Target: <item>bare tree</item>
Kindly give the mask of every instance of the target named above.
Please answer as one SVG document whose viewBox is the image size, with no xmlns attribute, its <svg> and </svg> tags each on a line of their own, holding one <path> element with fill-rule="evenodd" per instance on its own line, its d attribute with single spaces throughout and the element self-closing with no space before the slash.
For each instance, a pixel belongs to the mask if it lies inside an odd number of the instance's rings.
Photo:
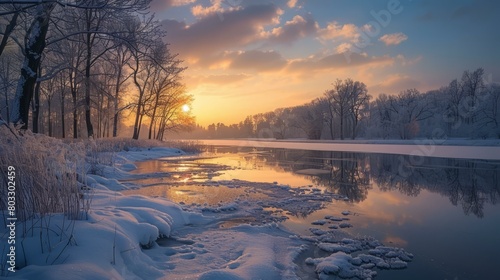
<svg viewBox="0 0 500 280">
<path fill-rule="evenodd" d="M 150 121 L 148 139 L 154 138 L 152 129 L 156 127 L 157 117 L 157 113 L 159 105 L 170 106 L 173 98 L 178 98 L 174 95 L 183 91 L 172 91 L 173 88 L 180 87 L 180 74 L 185 68 L 180 67 L 181 61 L 177 59 L 177 55 L 172 55 L 169 50 L 167 44 L 158 44 L 153 51 L 153 55 L 155 64 L 150 82 L 151 85 L 150 92 L 152 99 L 145 109 L 145 113 L 149 116 Z"/>
<path fill-rule="evenodd" d="M 338 116 L 340 123 L 340 137 L 342 141 L 344 139 L 345 125 L 349 117 L 352 121 L 352 138 L 355 138 L 358 123 L 362 116 L 362 111 L 367 105 L 370 98 L 367 92 L 366 86 L 364 83 L 350 79 L 343 81 L 338 79 L 332 84 L 333 88 L 325 92 L 326 100 L 329 102 L 330 130 L 333 139 L 333 123 L 334 113 Z"/>
<path fill-rule="evenodd" d="M 462 102 L 462 114 L 465 115 L 465 120 L 467 124 L 473 124 L 475 120 L 475 117 L 478 111 L 478 97 L 485 88 L 484 81 L 484 71 L 481 67 L 472 72 L 470 71 L 464 71 L 461 84 L 464 92 L 467 98 Z"/>
<path fill-rule="evenodd" d="M 347 82 L 349 85 L 350 90 L 349 109 L 350 114 L 353 121 L 352 128 L 352 139 L 355 139 L 357 135 L 358 127 L 360 121 L 364 116 L 365 112 L 369 105 L 369 101 L 372 97 L 368 94 L 367 89 L 365 84 L 361 82 L 348 80 Z"/>
<path fill-rule="evenodd" d="M 310 103 L 303 106 L 299 106 L 293 109 L 293 113 L 295 117 L 292 125 L 302 130 L 307 135 L 308 139 L 320 139 L 322 134 L 323 129 L 325 112 L 328 106 L 328 102 L 324 99 L 319 98 L 314 100 Z"/>
<path fill-rule="evenodd" d="M 419 129 L 418 122 L 426 119 L 432 117 L 432 112 L 430 109 L 430 104 L 426 98 L 416 89 L 409 89 L 404 91 L 403 91 L 396 97 L 391 96 L 389 99 L 390 105 L 390 109 L 395 113 L 397 117 L 392 125 L 397 126 L 399 129 L 400 139 L 409 139 L 416 135 Z"/>
<path fill-rule="evenodd" d="M 156 135 L 156 140 L 164 140 L 164 136 L 165 132 L 170 131 L 176 132 L 183 131 L 190 131 L 194 126 L 194 118 L 190 113 L 183 110 L 183 105 L 189 105 L 193 102 L 193 97 L 186 93 L 184 86 L 180 85 L 180 86 L 168 88 L 168 92 L 160 102 L 159 101 L 157 112 L 158 110 L 158 131 Z"/>
</svg>

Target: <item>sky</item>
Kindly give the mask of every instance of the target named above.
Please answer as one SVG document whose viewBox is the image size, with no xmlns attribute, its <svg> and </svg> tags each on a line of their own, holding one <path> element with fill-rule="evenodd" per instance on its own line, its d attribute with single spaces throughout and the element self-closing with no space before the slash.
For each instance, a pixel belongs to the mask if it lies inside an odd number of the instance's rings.
<svg viewBox="0 0 500 280">
<path fill-rule="evenodd" d="M 488 82 L 500 82 L 500 33 L 498 29 L 500 25 L 500 2 L 491 0 L 399 0 L 376 0 L 372 1 L 344 0 L 153 0 L 151 8 L 167 32 L 166 40 L 188 68 L 183 75 L 189 93 L 195 96 L 192 111 L 200 125 L 222 122 L 228 124 L 240 122 L 247 116 L 280 108 L 301 105 L 321 96 L 328 90 L 336 79 L 350 78 L 366 83 L 370 95 L 375 97 L 382 93 L 396 94 L 405 89 L 415 88 L 423 92 L 447 85 L 452 79 L 460 78 L 464 70 L 474 70 L 480 67 L 484 68 Z"/>
</svg>

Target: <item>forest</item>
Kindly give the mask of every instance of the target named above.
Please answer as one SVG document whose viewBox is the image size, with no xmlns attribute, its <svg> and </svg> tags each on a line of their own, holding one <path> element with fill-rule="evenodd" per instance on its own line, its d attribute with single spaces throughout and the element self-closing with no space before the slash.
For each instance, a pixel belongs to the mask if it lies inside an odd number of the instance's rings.
<svg viewBox="0 0 500 280">
<path fill-rule="evenodd" d="M 184 109 L 191 104 L 193 97 L 187 93 L 181 76 L 185 68 L 177 54 L 171 53 L 166 42 L 165 32 L 149 10 L 150 0 L 134 0 L 78 1 L 68 0 L 64 1 L 0 1 L 0 31 L 2 35 L 0 45 L 0 84 L 2 95 L 0 114 L 4 123 L 13 123 L 23 129 L 30 129 L 34 132 L 60 138 L 112 137 L 130 135 L 135 139 L 142 135 L 152 139 L 162 139 L 165 132 L 187 129 L 194 123 L 194 117 Z M 148 130 L 141 133 L 141 128 Z"/>
<path fill-rule="evenodd" d="M 443 138 L 447 137 L 458 138 L 500 138 L 500 86 L 490 81 L 482 68 L 464 71 L 461 78 L 453 80 L 446 86 L 423 93 L 414 88 L 405 90 L 396 95 L 380 94 L 375 98 L 368 93 L 366 85 L 362 82 L 349 79 L 343 80 L 338 79 L 321 96 L 306 104 L 294 107 L 277 109 L 273 111 L 249 116 L 239 123 L 227 125 L 223 123 L 212 124 L 205 128 L 198 125 L 191 134 L 180 134 L 184 138 L 245 138 L 250 137 L 283 139 L 290 138 L 325 139 L 386 139 Z"/>
<path fill-rule="evenodd" d="M 2 38 L 0 45 L 0 86 L 3 95 L 0 102 L 0 122 L 14 123 L 20 128 L 58 138 L 95 138 L 120 136 L 163 140 L 167 138 L 296 138 L 319 139 L 400 139 L 452 137 L 457 138 L 500 138 L 500 86 L 492 82 L 482 68 L 464 71 L 462 76 L 439 89 L 423 92 L 412 87 L 397 94 L 369 93 L 366 85 L 361 81 L 334 79 L 331 87 L 309 103 L 249 116 L 240 122 L 231 124 L 215 123 L 205 128 L 195 124 L 195 117 L 189 109 L 194 98 L 186 89 L 189 85 L 183 84 L 182 75 L 186 68 L 177 54 L 170 51 L 166 31 L 149 10 L 150 0 L 67 1 L 0 1 L 0 23 Z"/>
</svg>

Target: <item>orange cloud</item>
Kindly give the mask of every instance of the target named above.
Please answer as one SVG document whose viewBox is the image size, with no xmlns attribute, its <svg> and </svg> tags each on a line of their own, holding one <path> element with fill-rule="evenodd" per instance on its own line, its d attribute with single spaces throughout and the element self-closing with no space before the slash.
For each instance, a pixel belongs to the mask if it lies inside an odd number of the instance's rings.
<svg viewBox="0 0 500 280">
<path fill-rule="evenodd" d="M 413 78 L 407 75 L 399 74 L 394 74 L 388 76 L 384 81 L 369 88 L 369 90 L 375 94 L 383 93 L 392 94 L 398 93 L 401 91 L 412 88 L 418 88 L 421 84 L 420 82 Z"/>
<path fill-rule="evenodd" d="M 294 8 L 296 6 L 297 2 L 297 0 L 290 0 L 287 2 L 287 6 L 290 8 Z"/>
<path fill-rule="evenodd" d="M 272 43 L 290 43 L 306 36 L 315 34 L 319 28 L 317 22 L 310 15 L 303 17 L 297 14 L 291 21 L 287 21 L 284 25 L 273 29 L 269 32 L 262 34 L 267 39 Z"/>
<path fill-rule="evenodd" d="M 264 26 L 276 23 L 277 19 L 282 11 L 277 7 L 273 5 L 254 5 L 243 8 L 226 10 L 220 14 L 210 13 L 189 26 L 184 22 L 173 20 L 164 20 L 162 23 L 168 34 L 166 40 L 171 43 L 171 47 L 185 58 L 195 58 L 199 59 L 209 57 L 220 52 L 237 47 L 242 47 L 262 40 L 262 32 Z"/>
<path fill-rule="evenodd" d="M 386 46 L 394 45 L 398 45 L 404 41 L 408 39 L 408 37 L 404 34 L 400 32 L 399 33 L 387 34 L 386 34 L 379 38 L 379 41 L 383 42 Z"/>
<path fill-rule="evenodd" d="M 157 11 L 165 10 L 171 7 L 175 7 L 187 5 L 196 2 L 196 0 L 153 0 L 151 3 L 151 9 Z"/>
<path fill-rule="evenodd" d="M 319 37 L 320 39 L 327 40 L 347 39 L 350 41 L 354 42 L 358 41 L 361 36 L 361 29 L 353 24 L 340 24 L 334 21 L 329 23 L 326 27 L 318 31 Z"/>
</svg>

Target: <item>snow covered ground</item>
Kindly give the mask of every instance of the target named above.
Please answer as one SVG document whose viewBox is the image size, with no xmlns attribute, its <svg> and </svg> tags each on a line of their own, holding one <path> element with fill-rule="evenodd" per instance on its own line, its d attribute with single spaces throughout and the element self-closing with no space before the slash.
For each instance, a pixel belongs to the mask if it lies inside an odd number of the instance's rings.
<svg viewBox="0 0 500 280">
<path fill-rule="evenodd" d="M 5 276 L 19 279 L 286 279 L 299 279 L 301 266 L 310 266 L 314 276 L 324 279 L 337 279 L 334 277 L 369 279 L 376 275 L 378 269 L 404 269 L 414 256 L 400 248 L 386 247 L 376 240 L 369 238 L 353 238 L 340 228 L 353 226 L 348 223 L 350 212 L 342 212 L 315 222 L 311 226 L 310 235 L 297 235 L 286 230 L 279 222 L 286 218 L 282 213 L 297 215 L 318 210 L 326 203 L 344 198 L 310 186 L 294 188 L 274 182 L 260 183 L 239 180 L 207 181 L 205 185 L 215 190 L 220 186 L 231 188 L 242 188 L 265 193 L 269 199 L 252 200 L 243 195 L 233 201 L 216 205 L 200 204 L 182 205 L 160 198 L 124 194 L 119 191 L 130 188 L 118 180 L 141 178 L 160 178 L 170 175 L 166 173 L 134 174 L 135 161 L 182 155 L 182 150 L 158 147 L 118 153 L 115 166 L 104 168 L 103 176 L 89 175 L 87 181 L 90 191 L 86 195 L 91 196 L 92 204 L 87 220 L 69 221 L 61 215 L 54 215 L 18 226 L 16 260 L 21 269 Z M 300 256 L 312 246 L 317 246 L 326 257 L 309 257 L 302 262 Z M 315 226 L 328 224 L 328 231 Z M 1 241 L 5 245 L 7 235 L 3 235 Z"/>
<path fill-rule="evenodd" d="M 303 150 L 334 151 L 356 152 L 363 153 L 378 153 L 391 154 L 432 157 L 496 160 L 500 160 L 500 140 L 468 140 L 464 139 L 436 140 L 429 139 L 421 140 L 344 140 L 340 141 L 330 140 L 320 141 L 300 140 L 296 139 L 292 140 L 252 139 L 241 140 L 200 140 L 201 143 L 206 145 L 227 146 L 238 146 L 270 148 L 298 149 Z"/>
</svg>

